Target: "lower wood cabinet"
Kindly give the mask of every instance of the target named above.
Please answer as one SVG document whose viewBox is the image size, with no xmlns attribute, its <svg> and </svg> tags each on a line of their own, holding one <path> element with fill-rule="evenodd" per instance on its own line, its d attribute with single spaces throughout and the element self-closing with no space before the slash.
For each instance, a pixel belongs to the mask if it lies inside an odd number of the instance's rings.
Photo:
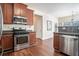
<svg viewBox="0 0 79 59">
<path fill-rule="evenodd" d="M 31 32 L 30 34 L 29 32 L 29 36 L 30 42 L 29 40 L 30 44 L 31 45 L 32 45 L 36 43 L 36 33 L 35 32 Z"/>
<path fill-rule="evenodd" d="M 12 49 L 13 47 L 13 38 L 11 34 L 7 35 L 3 35 L 2 38 L 2 43 L 4 50 Z"/>
<path fill-rule="evenodd" d="M 59 33 L 54 33 L 54 42 L 53 40 L 54 45 L 54 49 L 55 49 L 59 50 L 60 48 L 60 37 Z"/>
</svg>

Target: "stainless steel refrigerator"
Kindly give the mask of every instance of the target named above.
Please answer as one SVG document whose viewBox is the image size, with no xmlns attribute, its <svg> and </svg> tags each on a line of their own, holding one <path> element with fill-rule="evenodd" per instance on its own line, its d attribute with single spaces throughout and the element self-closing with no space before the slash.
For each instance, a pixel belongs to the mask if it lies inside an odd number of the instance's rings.
<svg viewBox="0 0 79 59">
<path fill-rule="evenodd" d="M 1 56 L 3 53 L 3 49 L 1 37 L 2 37 L 2 33 L 3 21 L 3 15 L 1 5 L 0 6 L 0 39 L 1 43 L 0 48 L 2 48 L 2 51 Z"/>
</svg>

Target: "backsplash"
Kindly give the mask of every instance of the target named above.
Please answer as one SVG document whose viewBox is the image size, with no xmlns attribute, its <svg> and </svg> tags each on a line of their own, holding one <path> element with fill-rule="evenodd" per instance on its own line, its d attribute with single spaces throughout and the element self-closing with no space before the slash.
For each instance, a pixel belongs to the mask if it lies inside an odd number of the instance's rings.
<svg viewBox="0 0 79 59">
<path fill-rule="evenodd" d="M 3 29 L 2 27 L 3 31 L 12 30 L 14 28 L 20 28 L 28 30 L 30 30 L 34 31 L 34 25 L 20 25 L 16 24 L 18 25 L 14 24 L 3 24 Z"/>
</svg>

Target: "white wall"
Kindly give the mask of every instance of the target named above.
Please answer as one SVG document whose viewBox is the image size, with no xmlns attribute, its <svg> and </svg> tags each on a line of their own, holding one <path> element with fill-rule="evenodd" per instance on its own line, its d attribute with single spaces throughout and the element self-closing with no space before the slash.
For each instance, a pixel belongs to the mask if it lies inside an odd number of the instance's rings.
<svg viewBox="0 0 79 59">
<path fill-rule="evenodd" d="M 42 35 L 43 34 L 41 39 L 43 40 L 51 38 L 53 38 L 53 32 L 55 31 L 54 28 L 55 30 L 54 25 L 57 21 L 57 19 L 51 15 L 49 15 L 45 13 L 43 13 L 43 12 L 38 10 L 34 8 L 31 7 L 33 6 L 29 7 L 27 8 L 29 8 L 33 10 L 34 10 L 34 14 L 40 15 L 43 16 L 43 21 L 42 19 L 43 24 L 42 27 L 43 25 L 42 31 L 43 29 L 42 33 L 43 31 Z M 52 31 L 47 31 L 47 20 L 51 20 L 52 22 Z M 28 4 L 28 6 L 29 6 L 29 5 Z"/>
<path fill-rule="evenodd" d="M 56 22 L 57 24 L 57 19 L 54 17 L 50 15 L 44 15 L 43 20 L 43 40 L 46 39 L 53 38 L 53 32 L 55 32 L 55 26 L 54 28 L 55 24 Z M 53 21 L 52 22 L 52 31 L 47 31 L 47 20 Z"/>
</svg>

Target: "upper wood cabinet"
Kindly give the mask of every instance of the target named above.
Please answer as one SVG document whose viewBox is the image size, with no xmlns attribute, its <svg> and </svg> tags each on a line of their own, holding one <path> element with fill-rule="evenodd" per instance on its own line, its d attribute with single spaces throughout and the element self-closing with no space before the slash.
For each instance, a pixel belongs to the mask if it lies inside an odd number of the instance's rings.
<svg viewBox="0 0 79 59">
<path fill-rule="evenodd" d="M 21 16 L 26 17 L 26 8 L 27 6 L 23 4 L 20 4 L 21 12 Z"/>
<path fill-rule="evenodd" d="M 28 6 L 20 3 L 14 3 L 14 16 L 22 16 L 27 18 L 27 23 L 30 25 L 34 24 L 33 23 L 33 10 L 28 9 L 27 7 Z"/>
<path fill-rule="evenodd" d="M 33 10 L 27 9 L 27 13 L 28 15 L 27 16 L 28 20 L 28 24 L 31 25 L 33 24 Z"/>
<path fill-rule="evenodd" d="M 33 11 L 34 10 L 26 9 L 26 15 L 28 19 L 27 22 L 30 26 L 31 25 L 33 24 Z"/>
<path fill-rule="evenodd" d="M 5 3 L 1 4 L 2 6 L 3 18 L 4 19 L 3 22 L 5 24 L 11 24 L 12 23 L 13 15 L 13 4 L 11 3 Z"/>
<path fill-rule="evenodd" d="M 20 5 L 22 4 L 18 3 L 14 3 L 14 16 L 21 16 L 21 7 L 20 9 L 21 6 Z"/>
<path fill-rule="evenodd" d="M 14 3 L 14 16 L 21 16 L 26 17 L 25 13 L 26 15 L 26 7 L 28 6 L 20 3 Z"/>
<path fill-rule="evenodd" d="M 27 20 L 26 20 L 28 25 L 33 25 L 33 10 L 28 9 L 27 7 L 28 6 L 20 3 L 13 3 L 15 4 L 11 3 L 2 3 L 1 6 L 2 4 L 2 8 L 3 14 L 4 24 L 12 24 L 13 18 L 13 16 L 22 16 L 27 18 Z"/>
</svg>

